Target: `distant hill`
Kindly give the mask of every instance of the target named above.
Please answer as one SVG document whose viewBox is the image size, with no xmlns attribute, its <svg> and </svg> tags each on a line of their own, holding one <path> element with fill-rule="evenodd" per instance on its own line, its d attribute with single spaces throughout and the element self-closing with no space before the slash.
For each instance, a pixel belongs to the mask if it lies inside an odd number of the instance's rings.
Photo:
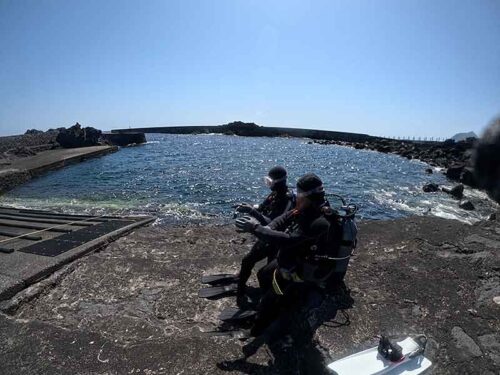
<svg viewBox="0 0 500 375">
<path fill-rule="evenodd" d="M 478 138 L 478 137 L 472 130 L 471 132 L 463 133 L 459 133 L 450 138 L 454 140 L 457 142 L 462 141 L 468 138 Z"/>
</svg>

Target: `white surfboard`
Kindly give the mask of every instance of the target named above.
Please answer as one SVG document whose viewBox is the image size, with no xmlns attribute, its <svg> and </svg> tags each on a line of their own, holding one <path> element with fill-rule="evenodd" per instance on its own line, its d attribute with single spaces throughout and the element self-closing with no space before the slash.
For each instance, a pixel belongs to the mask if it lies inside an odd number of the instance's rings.
<svg viewBox="0 0 500 375">
<path fill-rule="evenodd" d="M 427 370 L 433 363 L 421 354 L 409 357 L 422 347 L 412 338 L 407 338 L 397 343 L 402 349 L 403 359 L 397 362 L 391 362 L 380 355 L 376 347 L 354 354 L 331 363 L 328 367 L 334 374 L 341 375 L 380 375 L 384 374 L 389 375 L 415 375 L 420 374 Z"/>
</svg>

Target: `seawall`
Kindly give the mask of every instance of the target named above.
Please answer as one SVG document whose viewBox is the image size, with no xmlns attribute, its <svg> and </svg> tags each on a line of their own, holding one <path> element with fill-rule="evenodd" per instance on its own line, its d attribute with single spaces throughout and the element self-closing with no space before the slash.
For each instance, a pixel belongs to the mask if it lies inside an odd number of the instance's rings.
<svg viewBox="0 0 500 375">
<path fill-rule="evenodd" d="M 161 127 L 152 127 L 125 129 L 120 129 L 112 130 L 112 133 L 123 133 L 132 132 L 178 134 L 203 134 L 210 133 L 245 136 L 266 137 L 292 137 L 330 140 L 352 142 L 364 142 L 379 139 L 379 137 L 375 137 L 364 134 L 341 132 L 321 130 L 301 129 L 296 128 L 276 127 L 250 126 L 242 126 L 221 125 L 217 126 L 183 126 Z"/>
</svg>

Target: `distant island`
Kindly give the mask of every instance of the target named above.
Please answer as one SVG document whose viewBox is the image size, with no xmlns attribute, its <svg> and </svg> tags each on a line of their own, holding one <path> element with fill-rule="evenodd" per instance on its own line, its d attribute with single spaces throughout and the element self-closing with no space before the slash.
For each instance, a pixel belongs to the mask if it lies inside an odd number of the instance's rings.
<svg viewBox="0 0 500 375">
<path fill-rule="evenodd" d="M 472 138 L 477 139 L 478 137 L 475 132 L 471 131 L 470 132 L 458 133 L 456 134 L 452 137 L 450 138 L 457 142 L 463 141 L 469 139 L 467 138 Z"/>
</svg>

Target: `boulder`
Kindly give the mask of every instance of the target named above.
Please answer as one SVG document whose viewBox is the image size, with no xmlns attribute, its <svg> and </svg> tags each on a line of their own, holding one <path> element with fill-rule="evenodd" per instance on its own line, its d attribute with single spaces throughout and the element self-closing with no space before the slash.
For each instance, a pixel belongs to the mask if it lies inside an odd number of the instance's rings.
<svg viewBox="0 0 500 375">
<path fill-rule="evenodd" d="M 465 164 L 454 164 L 448 168 L 446 172 L 446 176 L 450 179 L 455 180 L 460 180 L 462 172 L 463 172 L 465 168 Z"/>
<path fill-rule="evenodd" d="M 437 192 L 439 190 L 439 186 L 437 184 L 433 183 L 428 183 L 423 186 L 423 191 L 427 193 L 432 192 Z"/>
<path fill-rule="evenodd" d="M 472 187 L 476 187 L 476 183 L 474 174 L 473 169 L 469 168 L 464 168 L 460 176 L 460 180 L 462 183 Z"/>
<path fill-rule="evenodd" d="M 493 213 L 489 215 L 488 220 L 491 221 L 496 221 L 497 217 L 497 213 Z"/>
<path fill-rule="evenodd" d="M 82 128 L 80 124 L 76 123 L 75 125 L 67 129 L 60 130 L 57 136 L 56 140 L 62 147 L 67 148 L 72 148 L 94 146 L 99 144 L 99 139 L 101 135 L 101 131 L 92 127 L 88 127 Z"/>
<path fill-rule="evenodd" d="M 442 188 L 442 191 L 451 195 L 455 198 L 457 199 L 461 199 L 463 198 L 464 186 L 463 184 L 460 184 L 450 189 L 445 187 Z"/>
<path fill-rule="evenodd" d="M 433 169 L 432 168 L 428 168 L 424 170 L 426 171 L 425 172 L 428 174 L 433 174 Z"/>
<path fill-rule="evenodd" d="M 451 334 L 453 341 L 454 346 L 458 349 L 458 353 L 462 360 L 470 360 L 476 357 L 480 357 L 483 354 L 480 348 L 474 340 L 468 335 L 464 331 L 461 327 L 456 326 L 451 330 Z"/>
<path fill-rule="evenodd" d="M 475 180 L 479 188 L 487 190 L 491 197 L 500 203 L 500 116 L 490 124 L 476 146 L 473 159 Z"/>
<path fill-rule="evenodd" d="M 468 200 L 466 200 L 459 203 L 459 207 L 465 210 L 471 211 L 475 209 L 474 205 Z"/>
</svg>

